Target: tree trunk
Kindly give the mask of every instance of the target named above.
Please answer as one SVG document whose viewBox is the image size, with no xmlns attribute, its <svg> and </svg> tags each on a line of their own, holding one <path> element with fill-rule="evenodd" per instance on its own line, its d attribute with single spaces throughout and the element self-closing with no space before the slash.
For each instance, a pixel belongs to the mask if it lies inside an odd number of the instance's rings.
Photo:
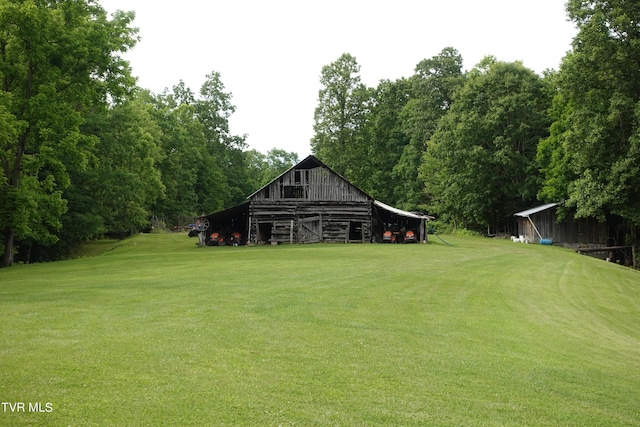
<svg viewBox="0 0 640 427">
<path fill-rule="evenodd" d="M 14 260 L 14 256 L 13 251 L 15 231 L 11 227 L 7 227 L 4 232 L 5 236 L 4 249 L 3 263 L 3 267 L 8 267 L 12 265 Z"/>
</svg>

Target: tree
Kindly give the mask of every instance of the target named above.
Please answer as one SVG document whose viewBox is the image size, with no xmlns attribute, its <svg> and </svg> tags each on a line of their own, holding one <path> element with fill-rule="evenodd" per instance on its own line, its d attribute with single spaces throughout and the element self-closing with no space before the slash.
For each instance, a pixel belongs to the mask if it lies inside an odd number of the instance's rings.
<svg viewBox="0 0 640 427">
<path fill-rule="evenodd" d="M 410 80 L 411 88 L 411 98 L 402 109 L 401 115 L 403 126 L 403 130 L 410 140 L 402 149 L 400 157 L 393 169 L 394 192 L 399 205 L 407 209 L 416 209 L 425 204 L 424 182 L 420 179 L 419 170 L 426 148 L 426 143 L 435 131 L 439 121 L 446 113 L 452 104 L 454 95 L 464 82 L 464 75 L 462 71 L 463 60 L 458 51 L 451 47 L 447 47 L 434 57 L 424 60 L 417 64 L 414 74 Z"/>
<path fill-rule="evenodd" d="M 362 157 L 364 179 L 359 183 L 361 188 L 377 199 L 395 206 L 405 203 L 405 194 L 393 192 L 398 185 L 398 175 L 392 172 L 399 160 L 404 148 L 409 144 L 409 138 L 403 130 L 402 109 L 410 99 L 410 82 L 404 78 L 393 82 L 386 80 L 380 82 L 375 91 L 374 98 L 364 129 L 364 133 L 367 144 L 365 148 L 367 153 Z"/>
<path fill-rule="evenodd" d="M 428 146 L 421 172 L 427 185 L 427 190 L 433 199 L 433 208 L 447 219 L 470 228 L 502 228 L 509 223 L 514 212 L 527 206 L 534 202 L 538 186 L 538 176 L 535 158 L 539 139 L 547 136 L 549 123 L 547 111 L 550 102 L 544 80 L 520 63 L 504 63 L 488 57 L 470 72 L 463 87 L 456 93 L 452 107 L 442 119 Z"/>
<path fill-rule="evenodd" d="M 548 202 L 566 201 L 568 197 L 568 190 L 570 185 L 578 176 L 577 172 L 572 169 L 570 162 L 570 158 L 564 148 L 563 136 L 571 129 L 569 119 L 572 115 L 573 107 L 559 91 L 553 97 L 552 105 L 549 111 L 550 117 L 553 121 L 550 127 L 550 136 L 539 141 L 536 159 L 542 175 L 541 184 L 538 194 L 539 199 Z M 562 203 L 558 208 L 558 216 L 564 220 L 569 218 L 574 214 Z M 548 76 L 553 87 L 559 88 L 560 74 L 556 72 Z"/>
<path fill-rule="evenodd" d="M 151 105 L 144 98 L 139 96 L 131 100 L 116 104 L 109 109 L 106 115 L 99 117 L 95 132 L 98 141 L 91 152 L 90 165 L 86 177 L 87 189 L 92 196 L 103 223 L 104 230 L 112 235 L 123 236 L 130 235 L 150 226 L 151 222 L 151 208 L 164 194 L 165 189 L 157 166 L 164 156 L 161 146 L 161 131 L 150 113 Z"/>
<path fill-rule="evenodd" d="M 2 163 L 2 175 L 0 179 L 0 204 L 3 210 L 0 220 L 0 229 L 4 239 L 3 266 L 13 264 L 15 239 L 32 239 L 45 243 L 53 243 L 57 238 L 55 232 L 61 227 L 60 217 L 67 207 L 61 196 L 63 188 L 69 185 L 68 168 L 81 167 L 83 160 L 78 145 L 82 138 L 79 128 L 83 120 L 82 113 L 93 106 L 124 95 L 134 82 L 130 76 L 128 64 L 119 56 L 136 43 L 136 30 L 129 27 L 134 14 L 118 12 L 110 20 L 103 9 L 95 3 L 81 0 L 48 1 L 36 0 L 1 0 L 0 6 L 0 122 L 4 131 L 0 131 L 0 159 Z"/>
<path fill-rule="evenodd" d="M 153 113 L 155 121 L 162 131 L 161 142 L 163 157 L 158 164 L 166 194 L 157 201 L 153 209 L 155 215 L 167 224 L 177 225 L 191 222 L 193 218 L 202 213 L 202 208 L 198 205 L 199 196 L 196 190 L 201 168 L 206 157 L 206 141 L 204 135 L 204 127 L 197 118 L 195 103 L 195 95 L 182 81 L 174 87 L 170 93 L 167 89 L 163 94 L 151 98 L 150 102 L 154 105 Z M 215 173 L 223 180 L 222 173 L 214 162 Z"/>
<path fill-rule="evenodd" d="M 282 149 L 274 148 L 268 151 L 266 155 L 255 150 L 247 150 L 245 154 L 254 186 L 253 191 L 257 190 L 271 181 L 299 162 L 297 153 L 293 152 L 288 152 Z"/>
<path fill-rule="evenodd" d="M 266 167 L 264 172 L 262 181 L 259 185 L 264 185 L 283 173 L 299 162 L 298 154 L 294 152 L 288 152 L 282 149 L 273 148 L 267 152 L 265 159 Z"/>
<path fill-rule="evenodd" d="M 318 104 L 314 116 L 314 130 L 315 134 L 311 141 L 312 152 L 319 157 L 329 166 L 356 184 L 365 179 L 365 174 L 362 169 L 366 153 L 367 141 L 365 140 L 363 130 L 372 99 L 371 90 L 361 83 L 359 74 L 360 68 L 355 57 L 345 53 L 336 61 L 329 65 L 323 67 L 320 80 L 323 87 L 319 92 Z"/>
<path fill-rule="evenodd" d="M 584 1 L 572 0 L 567 3 L 568 16 L 577 24 L 578 33 L 573 42 L 573 49 L 563 61 L 557 80 L 558 91 L 554 102 L 552 135 L 540 145 L 538 155 L 545 178 L 545 183 L 540 194 L 545 199 L 566 200 L 565 206 L 575 212 L 575 216 L 605 219 L 610 213 L 624 218 L 632 228 L 640 225 L 640 82 L 640 11 L 635 2 L 622 0 L 606 1 Z"/>
<path fill-rule="evenodd" d="M 213 72 L 208 75 L 200 90 L 200 98 L 196 100 L 196 113 L 199 121 L 202 125 L 206 144 L 206 153 L 203 159 L 204 165 L 200 170 L 201 176 L 198 192 L 201 197 L 199 201 L 203 211 L 208 212 L 233 205 L 244 200 L 251 187 L 248 183 L 247 168 L 243 151 L 246 147 L 245 136 L 234 135 L 230 132 L 229 123 L 229 118 L 235 111 L 235 107 L 231 102 L 232 94 L 227 92 L 218 72 Z M 220 183 L 219 171 L 223 173 L 227 183 Z"/>
</svg>

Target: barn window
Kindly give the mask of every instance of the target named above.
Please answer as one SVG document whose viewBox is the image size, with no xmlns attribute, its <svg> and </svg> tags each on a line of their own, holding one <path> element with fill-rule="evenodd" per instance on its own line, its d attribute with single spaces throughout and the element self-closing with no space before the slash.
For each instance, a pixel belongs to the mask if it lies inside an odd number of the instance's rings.
<svg viewBox="0 0 640 427">
<path fill-rule="evenodd" d="M 309 183 L 309 170 L 295 170 L 294 173 L 294 184 L 299 185 L 304 185 Z"/>
<path fill-rule="evenodd" d="M 284 186 L 283 187 L 283 197 L 286 198 L 304 198 L 304 187 L 300 185 L 286 185 Z"/>
</svg>

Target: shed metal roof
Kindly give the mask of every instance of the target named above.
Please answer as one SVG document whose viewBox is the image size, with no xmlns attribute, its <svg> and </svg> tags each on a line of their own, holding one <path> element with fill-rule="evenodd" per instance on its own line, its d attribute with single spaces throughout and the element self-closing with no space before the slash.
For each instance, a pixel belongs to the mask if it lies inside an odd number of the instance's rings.
<svg viewBox="0 0 640 427">
<path fill-rule="evenodd" d="M 558 205 L 558 203 L 551 203 L 543 205 L 533 208 L 520 212 L 514 214 L 514 216 L 525 217 L 529 217 L 529 216 L 543 211 L 549 209 Z"/>
</svg>

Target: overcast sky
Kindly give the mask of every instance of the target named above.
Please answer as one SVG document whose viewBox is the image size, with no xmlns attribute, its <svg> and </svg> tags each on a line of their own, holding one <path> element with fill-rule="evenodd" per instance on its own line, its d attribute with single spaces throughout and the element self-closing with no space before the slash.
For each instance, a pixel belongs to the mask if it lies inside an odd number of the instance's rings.
<svg viewBox="0 0 640 427">
<path fill-rule="evenodd" d="M 401 0 L 387 1 L 365 0 L 224 0 L 98 0 L 109 13 L 119 9 L 137 12 L 133 26 L 139 27 L 141 40 L 126 57 L 130 62 L 139 85 L 156 93 L 173 86 L 182 80 L 197 94 L 208 73 L 219 71 L 227 92 L 231 92 L 236 111 L 230 119 L 231 132 L 236 135 L 246 134 L 249 146 L 265 153 L 275 147 L 299 153 L 300 160 L 310 153 L 309 142 L 313 135 L 313 115 L 317 102 L 321 69 L 346 53 L 353 55 L 361 67 L 361 79 L 367 86 L 376 86 L 381 79 L 395 80 L 412 76 L 416 63 L 439 54 L 444 47 L 453 47 L 461 54 L 467 71 L 488 54 L 502 61 L 520 61 L 537 73 L 558 68 L 576 33 L 574 25 L 567 21 L 563 0 Z"/>
</svg>

